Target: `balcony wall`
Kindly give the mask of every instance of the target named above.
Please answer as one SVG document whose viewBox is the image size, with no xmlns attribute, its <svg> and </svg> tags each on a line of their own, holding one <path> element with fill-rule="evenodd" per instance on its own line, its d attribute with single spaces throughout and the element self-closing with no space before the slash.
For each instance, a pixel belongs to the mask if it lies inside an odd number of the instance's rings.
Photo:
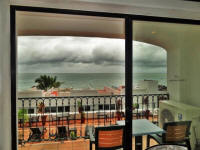
<svg viewBox="0 0 200 150">
<path fill-rule="evenodd" d="M 183 25 L 175 24 L 175 26 L 179 27 L 179 28 L 171 32 L 174 34 L 174 37 L 170 39 L 174 42 L 172 43 L 168 43 L 167 54 L 167 63 L 168 85 L 168 90 L 170 94 L 170 99 L 176 101 L 185 103 L 191 105 L 196 106 L 200 106 L 199 99 L 200 72 L 198 68 L 200 63 L 200 54 L 199 50 L 200 34 L 200 26 L 194 25 Z"/>
<path fill-rule="evenodd" d="M 200 39 L 200 26 L 192 26 L 187 25 L 187 29 L 182 33 L 184 37 L 183 42 L 183 47 L 181 50 L 180 57 L 181 69 L 181 76 L 184 80 L 184 82 L 181 82 L 180 87 L 180 99 L 184 102 L 191 105 L 198 106 L 200 107 L 199 98 L 200 77 L 200 71 L 199 67 L 200 63 L 200 49 L 199 45 Z"/>
</svg>

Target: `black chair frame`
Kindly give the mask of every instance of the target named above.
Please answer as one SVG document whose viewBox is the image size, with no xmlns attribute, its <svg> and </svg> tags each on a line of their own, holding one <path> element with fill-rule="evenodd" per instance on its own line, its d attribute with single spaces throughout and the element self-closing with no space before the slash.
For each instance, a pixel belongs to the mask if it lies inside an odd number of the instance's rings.
<svg viewBox="0 0 200 150">
<path fill-rule="evenodd" d="M 31 128 L 29 129 L 33 132 L 31 133 L 30 134 L 28 139 L 28 143 L 30 140 L 31 142 L 40 141 L 42 140 L 42 137 L 44 133 L 44 129 L 42 129 L 37 127 L 35 128 Z"/>
</svg>

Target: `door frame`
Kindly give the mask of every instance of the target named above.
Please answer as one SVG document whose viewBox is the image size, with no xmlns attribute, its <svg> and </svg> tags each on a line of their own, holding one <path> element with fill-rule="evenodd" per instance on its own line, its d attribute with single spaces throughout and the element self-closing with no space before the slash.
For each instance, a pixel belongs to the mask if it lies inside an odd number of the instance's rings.
<svg viewBox="0 0 200 150">
<path fill-rule="evenodd" d="M 38 12 L 47 13 L 68 14 L 75 15 L 90 16 L 103 17 L 116 18 L 120 18 L 124 19 L 125 25 L 125 81 L 125 87 L 126 85 L 125 94 L 125 105 L 126 109 L 125 130 L 125 150 L 132 150 L 132 99 L 132 86 L 133 88 L 132 81 L 132 74 L 133 69 L 132 65 L 133 53 L 133 46 L 132 42 L 133 38 L 132 36 L 133 28 L 133 24 L 134 20 L 141 21 L 148 21 L 159 22 L 172 23 L 187 24 L 200 25 L 200 20 L 182 19 L 177 18 L 157 17 L 153 16 L 135 15 L 129 14 L 113 13 L 103 12 L 85 11 L 79 10 L 61 9 L 38 7 L 21 6 L 11 5 L 10 8 L 10 37 L 11 53 L 10 58 L 11 66 L 11 118 L 12 146 L 12 150 L 17 150 L 17 132 L 16 99 L 17 98 L 16 91 L 16 64 L 17 60 L 16 55 L 17 57 L 16 49 L 17 51 L 16 44 L 16 11 Z"/>
</svg>

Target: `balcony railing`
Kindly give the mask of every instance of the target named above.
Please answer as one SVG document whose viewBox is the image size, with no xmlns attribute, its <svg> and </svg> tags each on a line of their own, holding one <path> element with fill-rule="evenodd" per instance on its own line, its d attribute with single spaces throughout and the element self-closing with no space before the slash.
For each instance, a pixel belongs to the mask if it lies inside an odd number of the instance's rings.
<svg viewBox="0 0 200 150">
<path fill-rule="evenodd" d="M 64 97 L 40 97 L 22 98 L 18 98 L 17 102 L 18 118 L 18 136 L 19 144 L 23 144 L 27 142 L 49 141 L 54 140 L 62 140 L 83 137 L 87 136 L 85 129 L 87 125 L 98 126 L 112 125 L 116 124 L 116 121 L 125 119 L 125 95 L 112 95 L 110 96 L 86 96 Z M 141 95 L 133 95 L 133 119 L 137 119 L 144 118 L 148 119 L 157 124 L 158 122 L 159 101 L 169 99 L 169 94 L 143 94 Z"/>
</svg>

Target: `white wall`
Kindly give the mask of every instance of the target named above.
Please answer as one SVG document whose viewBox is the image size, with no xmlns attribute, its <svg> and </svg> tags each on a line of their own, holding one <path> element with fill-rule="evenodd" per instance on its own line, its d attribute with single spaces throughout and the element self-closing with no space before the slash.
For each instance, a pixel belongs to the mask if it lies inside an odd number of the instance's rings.
<svg viewBox="0 0 200 150">
<path fill-rule="evenodd" d="M 172 48 L 167 49 L 167 88 L 170 95 L 170 98 L 171 100 L 180 101 L 180 81 L 181 83 L 180 78 L 180 48 L 176 48 L 170 47 Z"/>
<path fill-rule="evenodd" d="M 181 55 L 181 61 L 180 59 L 181 65 L 181 76 L 184 80 L 184 81 L 180 83 L 180 99 L 184 102 L 188 104 L 190 104 L 194 106 L 199 106 L 200 108 L 200 45 L 199 47 L 200 39 L 200 26 L 196 26 L 192 25 L 194 26 L 188 26 L 188 29 L 183 33 L 184 35 L 183 43 L 188 43 L 183 45 L 185 46 L 181 49 L 180 57 Z"/>
<path fill-rule="evenodd" d="M 176 25 L 185 30 L 180 30 L 173 31 L 175 35 L 179 35 L 174 40 L 174 46 L 168 48 L 167 51 L 168 58 L 167 61 L 168 62 L 167 66 L 168 70 L 168 88 L 170 95 L 170 99 L 188 104 L 195 106 L 200 106 L 200 49 L 199 45 L 200 41 L 200 26 L 194 25 L 182 25 L 182 28 L 178 25 Z"/>
<path fill-rule="evenodd" d="M 10 87 L 10 40 L 9 33 L 10 35 L 9 29 L 10 31 L 9 12 L 9 1 L 7 0 L 0 0 L 0 134 L 1 132 L 0 141 L 0 150 L 11 150 L 11 110 Z"/>
</svg>

